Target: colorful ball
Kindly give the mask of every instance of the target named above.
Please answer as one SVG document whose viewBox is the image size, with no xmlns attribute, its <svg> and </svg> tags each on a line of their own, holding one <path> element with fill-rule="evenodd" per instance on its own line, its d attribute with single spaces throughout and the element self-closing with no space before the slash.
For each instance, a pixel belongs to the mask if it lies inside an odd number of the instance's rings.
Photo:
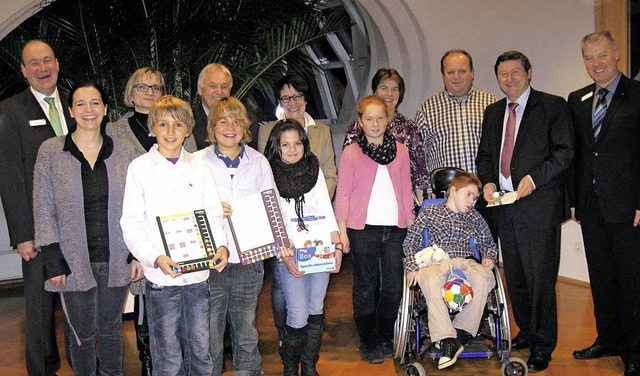
<svg viewBox="0 0 640 376">
<path fill-rule="evenodd" d="M 454 311 L 460 311 L 467 307 L 473 298 L 473 289 L 466 279 L 457 277 L 447 280 L 444 284 L 442 290 L 443 299 L 449 308 Z"/>
</svg>

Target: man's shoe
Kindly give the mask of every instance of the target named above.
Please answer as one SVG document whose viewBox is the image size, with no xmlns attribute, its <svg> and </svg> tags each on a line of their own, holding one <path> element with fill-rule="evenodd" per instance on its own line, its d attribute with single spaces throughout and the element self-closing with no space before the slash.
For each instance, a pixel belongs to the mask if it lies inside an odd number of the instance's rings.
<svg viewBox="0 0 640 376">
<path fill-rule="evenodd" d="M 629 363 L 625 364 L 625 369 L 624 376 L 636 376 L 640 375 L 640 364 L 638 363 Z"/>
<path fill-rule="evenodd" d="M 539 372 L 545 370 L 548 366 L 548 365 L 551 360 L 551 354 L 547 354 L 537 351 L 532 351 L 532 352 L 527 362 L 528 371 L 531 373 Z"/>
<path fill-rule="evenodd" d="M 530 344 L 528 340 L 527 341 L 524 337 L 518 336 L 517 336 L 511 340 L 511 349 L 514 350 L 519 350 L 529 348 Z"/>
<path fill-rule="evenodd" d="M 611 350 L 604 347 L 596 343 L 595 343 L 589 347 L 579 350 L 573 351 L 573 358 L 582 360 L 591 359 L 596 359 L 602 357 L 610 356 L 614 356 L 618 355 L 617 351 Z"/>
<path fill-rule="evenodd" d="M 440 344 L 441 356 L 438 363 L 438 369 L 443 369 L 452 366 L 456 362 L 458 357 L 462 352 L 464 348 L 460 343 L 457 338 L 446 338 L 442 340 L 441 339 Z"/>
<path fill-rule="evenodd" d="M 365 361 L 372 364 L 379 364 L 384 362 L 384 358 L 382 353 L 376 343 L 370 344 L 361 343 L 360 348 L 361 353 Z"/>
</svg>

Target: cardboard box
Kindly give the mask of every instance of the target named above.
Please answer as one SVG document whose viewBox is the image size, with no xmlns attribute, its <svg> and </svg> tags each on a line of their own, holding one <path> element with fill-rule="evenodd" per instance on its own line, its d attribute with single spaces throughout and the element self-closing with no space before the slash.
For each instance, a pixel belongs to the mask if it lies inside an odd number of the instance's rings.
<svg viewBox="0 0 640 376">
<path fill-rule="evenodd" d="M 323 245 L 314 247 L 300 248 L 296 248 L 296 263 L 298 270 L 307 274 L 322 272 L 327 272 L 335 270 L 336 266 L 336 261 L 335 254 L 336 256 L 335 244 Z"/>
</svg>

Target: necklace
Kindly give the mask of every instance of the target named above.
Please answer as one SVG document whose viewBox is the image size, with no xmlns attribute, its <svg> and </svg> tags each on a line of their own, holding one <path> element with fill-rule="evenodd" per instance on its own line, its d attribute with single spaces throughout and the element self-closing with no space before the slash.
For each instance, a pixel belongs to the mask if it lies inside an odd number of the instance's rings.
<svg viewBox="0 0 640 376">
<path fill-rule="evenodd" d="M 152 136 L 146 126 L 141 123 L 138 118 L 134 117 L 134 119 L 133 119 L 138 126 L 147 134 L 147 136 L 151 138 Z"/>
</svg>

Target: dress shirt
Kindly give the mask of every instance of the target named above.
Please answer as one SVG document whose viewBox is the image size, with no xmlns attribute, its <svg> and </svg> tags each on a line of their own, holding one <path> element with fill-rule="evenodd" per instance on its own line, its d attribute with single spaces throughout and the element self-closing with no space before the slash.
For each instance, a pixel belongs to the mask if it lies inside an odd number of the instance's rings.
<svg viewBox="0 0 640 376">
<path fill-rule="evenodd" d="M 484 90 L 472 86 L 469 92 L 461 99 L 445 91 L 441 91 L 427 99 L 421 106 L 416 115 L 416 122 L 423 139 L 427 173 L 429 174 L 434 170 L 441 167 L 457 167 L 477 174 L 475 160 L 481 136 L 483 115 L 485 108 L 497 100 L 495 96 Z M 431 180 L 426 189 L 431 192 Z"/>
<path fill-rule="evenodd" d="M 59 92 L 57 87 L 52 95 L 45 95 L 41 93 L 30 87 L 31 91 L 37 100 L 43 111 L 48 118 L 49 109 L 49 105 L 44 99 L 48 97 L 53 97 L 55 105 L 59 115 L 60 120 L 60 124 L 64 135 L 68 134 L 68 125 L 67 125 L 62 106 Z"/>
<path fill-rule="evenodd" d="M 518 103 L 518 105 L 515 109 L 516 118 L 514 138 L 514 151 L 520 125 L 531 90 L 530 85 L 517 100 L 512 103 Z M 511 174 L 508 179 L 504 177 L 501 170 L 499 172 L 499 182 L 501 188 L 510 191 L 514 191 L 517 187 L 518 182 L 517 181 L 514 187 Z M 502 133 L 500 160 L 501 160 L 504 143 L 504 136 L 506 133 L 506 127 L 509 114 L 509 108 L 508 104 L 512 102 L 507 97 Z M 529 177 L 534 184 L 535 189 L 535 183 L 531 177 Z"/>
</svg>

